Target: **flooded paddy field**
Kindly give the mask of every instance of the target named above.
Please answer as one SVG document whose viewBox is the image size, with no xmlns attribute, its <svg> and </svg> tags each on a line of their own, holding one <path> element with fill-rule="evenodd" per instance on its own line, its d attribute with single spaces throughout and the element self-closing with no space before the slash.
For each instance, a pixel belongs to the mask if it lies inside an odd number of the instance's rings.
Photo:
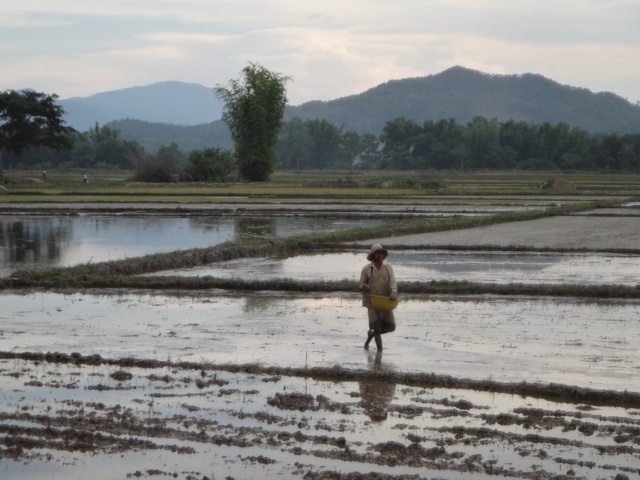
<svg viewBox="0 0 640 480">
<path fill-rule="evenodd" d="M 167 293 L 110 290 L 98 291 L 3 291 L 0 297 L 0 479 L 50 479 L 177 478 L 183 480 L 269 478 L 413 479 L 568 478 L 623 480 L 640 476 L 640 300 L 582 300 L 575 298 L 533 297 L 404 295 L 396 313 L 397 331 L 384 336 L 384 351 L 365 350 L 366 311 L 355 291 L 330 294 L 270 292 L 237 293 L 218 290 Z M 638 285 L 637 254 L 607 254 L 609 248 L 637 248 L 637 218 L 613 214 L 617 218 L 588 216 L 551 218 L 476 229 L 383 239 L 400 281 L 453 279 L 479 282 Z M 367 247 L 346 245 L 344 251 L 279 259 L 256 259 L 218 264 L 180 274 L 301 279 L 355 279 L 366 260 Z M 521 245 L 536 248 L 559 248 L 558 243 L 591 249 L 580 253 L 464 249 L 475 235 L 475 246 Z M 462 246 L 456 252 L 438 247 L 447 245 Z"/>
<path fill-rule="evenodd" d="M 591 285 L 602 284 L 635 286 L 639 281 L 640 255 L 585 253 L 550 253 L 494 251 L 392 250 L 387 261 L 393 265 L 397 277 L 405 281 L 464 281 L 497 284 L 521 283 L 542 284 L 578 284 Z M 366 248 L 361 250 L 336 253 L 318 253 L 285 258 L 238 259 L 195 268 L 160 272 L 152 275 L 189 276 L 211 276 L 221 278 L 267 279 L 284 278 L 306 281 L 329 280 L 340 280 L 354 277 L 366 262 Z"/>
<path fill-rule="evenodd" d="M 2 478 L 49 479 L 179 478 L 184 479 L 288 479 L 365 478 L 388 479 L 591 478 L 634 478 L 640 471 L 637 437 L 640 410 L 570 404 L 510 395 L 403 385 L 363 372 L 354 380 L 321 380 L 310 377 L 288 377 L 269 372 L 217 371 L 166 368 L 122 368 L 118 366 L 54 365 L 22 360 L 0 362 L 0 373 L 8 390 L 3 395 L 2 431 L 12 433 L 0 460 Z M 367 363 L 383 372 L 386 365 L 371 353 Z"/>
<path fill-rule="evenodd" d="M 84 215 L 76 216 L 0 216 L 0 276 L 7 276 L 17 269 L 73 266 L 80 263 L 108 261 L 182 249 L 207 247 L 225 242 L 254 238 L 277 237 L 292 235 L 337 231 L 358 227 L 367 228 L 390 222 L 386 220 L 362 218 L 358 219 L 301 216 L 294 218 L 283 216 L 257 217 L 247 216 L 189 216 L 185 217 L 153 215 L 136 216 Z"/>
<path fill-rule="evenodd" d="M 335 478 L 328 471 L 345 475 L 375 472 L 385 478 L 554 478 L 565 474 L 577 478 L 612 478 L 617 474 L 640 475 L 640 406 L 559 401 L 532 396 L 479 391 L 472 388 L 434 388 L 403 381 L 407 373 L 517 384 L 557 384 L 589 389 L 638 392 L 640 310 L 637 301 L 587 302 L 556 299 L 483 297 L 475 298 L 406 298 L 397 309 L 398 331 L 384 337 L 385 350 L 363 350 L 366 314 L 357 295 L 307 296 L 274 293 L 236 296 L 214 291 L 197 294 L 167 295 L 140 292 L 82 293 L 4 293 L 0 324 L 1 430 L 6 441 L 0 452 L 0 473 L 3 478 L 91 478 Z"/>
<path fill-rule="evenodd" d="M 366 312 L 357 293 L 327 295 L 277 294 L 228 295 L 220 290 L 195 294 L 167 295 L 141 292 L 83 293 L 66 294 L 50 292 L 6 293 L 2 295 L 3 307 L 0 317 L 0 351 L 75 352 L 113 358 L 129 357 L 222 364 L 259 364 L 283 367 L 323 367 L 364 368 L 366 353 L 362 347 L 367 331 Z M 490 378 L 505 382 L 518 381 L 571 384 L 587 387 L 640 391 L 637 375 L 640 367 L 640 312 L 637 301 L 583 301 L 551 298 L 469 297 L 434 297 L 406 296 L 396 311 L 398 330 L 385 337 L 384 360 L 396 365 L 398 371 L 438 373 L 480 380 Z"/>
</svg>

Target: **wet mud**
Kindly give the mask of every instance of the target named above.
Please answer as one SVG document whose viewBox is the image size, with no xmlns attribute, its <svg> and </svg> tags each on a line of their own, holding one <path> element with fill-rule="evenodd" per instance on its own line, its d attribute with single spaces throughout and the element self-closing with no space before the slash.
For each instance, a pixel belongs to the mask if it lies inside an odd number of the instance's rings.
<svg viewBox="0 0 640 480">
<path fill-rule="evenodd" d="M 537 478 L 631 478 L 640 474 L 640 409 L 549 401 L 535 397 L 462 389 L 425 387 L 407 384 L 402 375 L 386 374 L 379 354 L 370 353 L 370 370 L 361 372 L 353 378 L 341 378 L 340 372 L 322 369 L 303 377 L 253 366 L 209 369 L 206 363 L 175 366 L 159 361 L 104 360 L 89 356 L 57 354 L 41 360 L 27 359 L 28 355 L 6 356 L 0 362 L 4 398 L 0 426 L 3 444 L 0 454 L 3 478 L 28 478 L 18 472 L 36 472 L 46 464 L 49 478 L 181 478 L 188 479 L 223 478 Z M 115 465 L 100 473 L 97 466 L 116 459 Z"/>
</svg>

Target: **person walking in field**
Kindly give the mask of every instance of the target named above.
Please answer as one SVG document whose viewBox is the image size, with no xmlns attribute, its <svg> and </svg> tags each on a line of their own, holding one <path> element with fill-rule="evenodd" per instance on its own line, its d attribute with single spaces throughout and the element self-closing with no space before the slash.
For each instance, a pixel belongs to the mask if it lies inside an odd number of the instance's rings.
<svg viewBox="0 0 640 480">
<path fill-rule="evenodd" d="M 397 298 L 398 290 L 397 283 L 392 266 L 383 262 L 388 256 L 388 250 L 376 243 L 372 246 L 367 258 L 370 262 L 361 269 L 359 289 L 363 292 L 362 305 L 368 309 L 369 328 L 364 348 L 368 349 L 370 341 L 374 339 L 378 350 L 382 350 L 382 334 L 393 332 L 396 328 L 394 313 L 392 309 L 382 310 L 374 307 L 370 295 L 376 295 L 385 297 L 394 302 Z"/>
</svg>

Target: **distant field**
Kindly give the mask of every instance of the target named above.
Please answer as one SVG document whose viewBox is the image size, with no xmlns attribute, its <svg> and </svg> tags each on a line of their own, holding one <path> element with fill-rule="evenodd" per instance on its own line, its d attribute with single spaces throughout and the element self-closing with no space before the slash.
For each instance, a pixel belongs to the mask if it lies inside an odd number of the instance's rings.
<svg viewBox="0 0 640 480">
<path fill-rule="evenodd" d="M 181 183 L 155 184 L 135 182 L 131 171 L 88 171 L 89 183 L 82 183 L 84 171 L 49 171 L 44 181 L 40 171 L 6 171 L 6 195 L 0 195 L 0 202 L 102 202 L 106 201 L 133 202 L 186 202 L 191 203 L 248 202 L 259 203 L 326 200 L 347 203 L 395 203 L 406 204 L 455 203 L 516 203 L 521 200 L 529 203 L 538 198 L 543 201 L 561 197 L 563 201 L 608 199 L 640 196 L 640 175 L 589 173 L 530 172 L 407 172 L 403 171 L 347 172 L 276 172 L 269 183 Z"/>
</svg>

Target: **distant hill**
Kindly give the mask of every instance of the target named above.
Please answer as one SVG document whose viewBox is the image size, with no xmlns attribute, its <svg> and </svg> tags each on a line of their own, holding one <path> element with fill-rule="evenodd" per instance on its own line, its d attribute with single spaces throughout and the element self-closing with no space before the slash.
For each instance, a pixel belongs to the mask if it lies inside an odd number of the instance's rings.
<svg viewBox="0 0 640 480">
<path fill-rule="evenodd" d="M 562 85 L 537 74 L 511 75 L 491 75 L 461 67 L 453 67 L 438 74 L 421 77 L 390 81 L 359 94 L 325 102 L 315 101 L 288 108 L 286 114 L 287 119 L 297 116 L 306 119 L 323 119 L 360 133 L 379 133 L 387 121 L 400 117 L 411 119 L 421 124 L 426 120 L 436 120 L 454 118 L 458 123 L 465 124 L 477 116 L 504 121 L 511 119 L 536 124 L 547 122 L 553 124 L 564 123 L 596 133 L 640 133 L 640 107 L 612 93 L 594 93 L 586 89 Z"/>
<path fill-rule="evenodd" d="M 96 94 L 88 97 L 75 97 L 58 101 L 67 114 L 65 119 L 68 124 L 80 131 L 85 131 L 94 126 L 96 122 L 103 125 L 113 121 L 128 118 L 150 122 L 180 125 L 196 125 L 212 122 L 221 118 L 222 104 L 215 95 L 213 89 L 198 84 L 167 81 L 140 87 L 135 87 Z"/>
<path fill-rule="evenodd" d="M 120 137 L 126 140 L 135 140 L 144 147 L 147 152 L 156 152 L 160 146 L 168 146 L 175 142 L 183 152 L 189 152 L 196 149 L 211 148 L 220 148 L 224 150 L 231 150 L 233 146 L 230 132 L 226 124 L 221 120 L 209 123 L 191 126 L 177 125 L 149 122 L 131 119 L 125 119 L 107 123 L 106 126 L 120 131 Z"/>
<path fill-rule="evenodd" d="M 328 101 L 312 101 L 296 106 L 288 106 L 285 113 L 285 121 L 297 116 L 306 119 L 324 119 L 351 131 L 379 134 L 387 122 L 401 116 L 421 124 L 426 120 L 454 119 L 463 125 L 477 116 L 504 121 L 511 119 L 536 124 L 547 122 L 552 124 L 563 123 L 595 133 L 640 133 L 640 107 L 610 92 L 594 93 L 587 89 L 563 85 L 537 74 L 509 75 L 491 75 L 461 67 L 454 67 L 437 74 L 389 81 L 359 94 Z M 124 138 L 138 141 L 153 152 L 158 146 L 175 142 L 185 151 L 206 146 L 232 147 L 227 126 L 220 121 L 223 106 L 210 87 L 178 82 L 163 82 L 146 86 L 101 93 L 84 98 L 73 98 L 59 101 L 68 113 L 66 122 L 83 132 L 97 123 L 121 130 Z"/>
</svg>

